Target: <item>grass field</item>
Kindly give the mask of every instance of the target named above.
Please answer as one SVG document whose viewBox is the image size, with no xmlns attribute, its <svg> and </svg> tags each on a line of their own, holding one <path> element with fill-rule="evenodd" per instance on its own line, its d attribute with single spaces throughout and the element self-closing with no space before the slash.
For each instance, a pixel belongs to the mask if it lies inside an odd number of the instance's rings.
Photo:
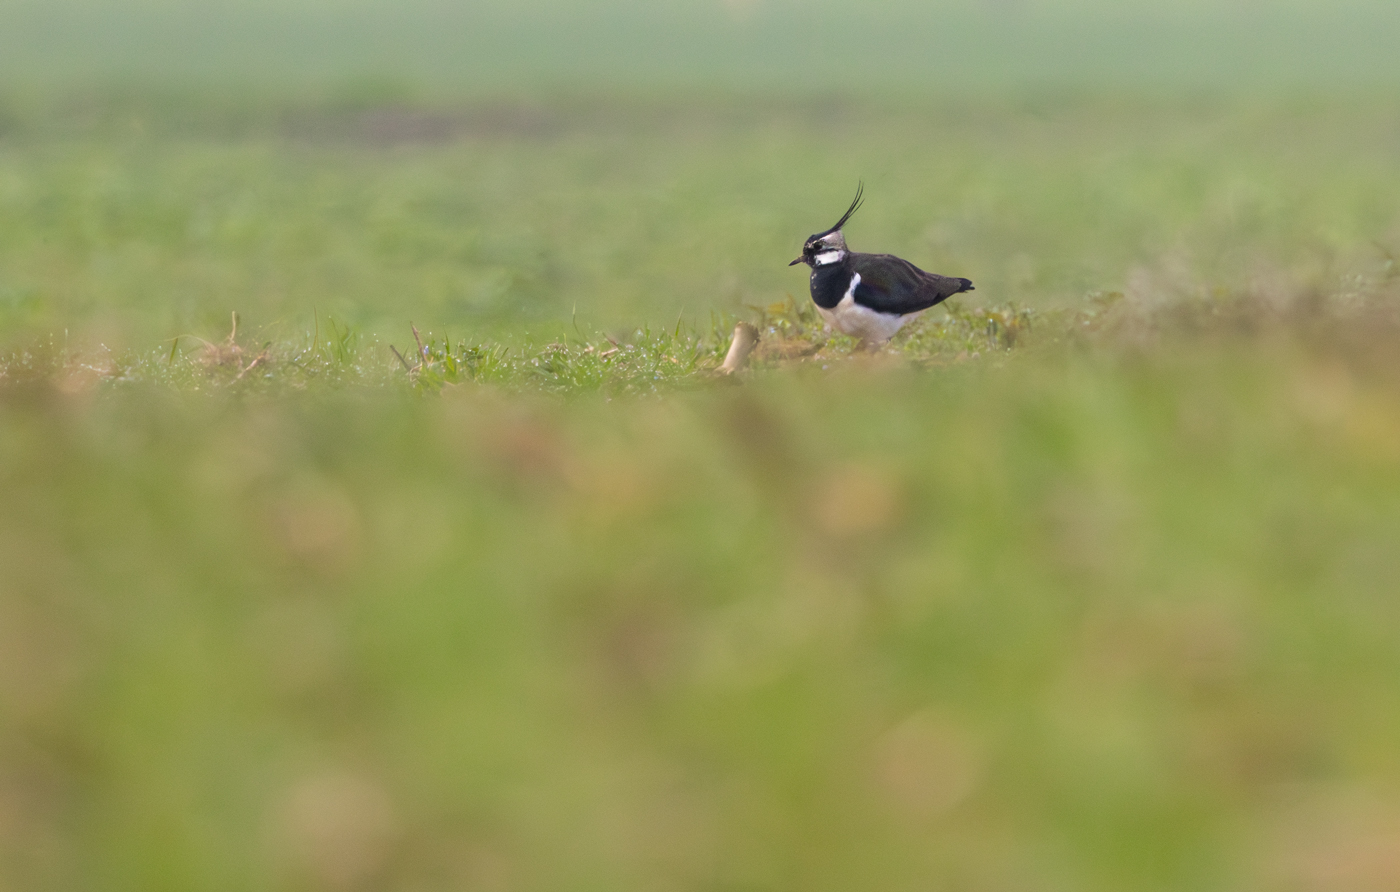
<svg viewBox="0 0 1400 892">
<path fill-rule="evenodd" d="M 138 347 L 182 335 L 221 337 L 233 310 L 264 340 L 296 340 L 330 316 L 367 337 L 404 338 L 408 320 L 454 337 L 532 333 L 544 339 L 596 328 L 614 334 L 640 325 L 709 327 L 710 315 L 805 295 L 805 277 L 786 266 L 806 235 L 830 225 L 864 177 L 871 205 L 850 225 L 851 244 L 913 257 L 931 268 L 976 279 L 980 303 L 1074 308 L 1090 292 L 1142 288 L 1183 294 L 1218 287 L 1244 291 L 1274 279 L 1287 288 L 1333 289 L 1387 261 L 1400 231 L 1400 187 L 1392 173 L 1400 112 L 1382 101 L 1253 103 L 1241 100 L 1128 102 L 1103 99 L 825 106 L 784 102 L 425 107 L 232 107 L 135 104 L 53 109 L 16 123 L 0 150 L 0 318 L 8 331 L 99 333 L 104 344 Z"/>
<path fill-rule="evenodd" d="M 1390 5 L 1281 3 L 1273 14 L 1214 4 L 875 4 L 861 33 L 834 4 L 455 4 L 62 2 L 0 2 L 0 890 L 820 890 L 1377 892 L 1400 886 L 1400 278 L 1400 108 L 1388 48 L 1399 27 Z M 819 327 L 792 259 L 806 235 L 831 225 L 863 178 L 868 202 L 845 231 L 854 249 L 892 252 L 978 285 L 869 355 Z M 937 29 L 948 69 L 881 63 L 880 40 L 909 48 Z M 748 372 L 717 375 L 734 324 L 756 323 L 762 338 Z"/>
<path fill-rule="evenodd" d="M 3 845 L 12 888 L 603 889 L 697 888 L 1382 889 L 1395 882 L 1394 738 L 1400 721 L 1394 583 L 1400 565 L 1400 372 L 1392 291 L 1381 308 L 1217 306 L 1148 321 L 1126 315 L 1075 339 L 923 370 L 850 360 L 762 373 L 745 384 L 620 399 L 535 397 L 464 384 L 425 400 L 401 388 L 316 388 L 270 396 L 223 387 L 6 385 L 0 405 L 3 482 Z"/>
</svg>

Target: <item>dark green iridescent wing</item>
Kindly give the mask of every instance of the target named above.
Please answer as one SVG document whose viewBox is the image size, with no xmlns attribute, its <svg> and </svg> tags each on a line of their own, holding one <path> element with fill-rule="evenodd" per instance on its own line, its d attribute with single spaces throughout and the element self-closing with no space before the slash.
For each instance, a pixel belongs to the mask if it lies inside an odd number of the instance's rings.
<svg viewBox="0 0 1400 892">
<path fill-rule="evenodd" d="M 972 283 L 966 279 L 943 276 L 926 272 L 906 261 L 892 255 L 852 253 L 849 262 L 852 270 L 862 276 L 855 295 L 857 302 L 879 312 L 901 315 L 919 311 L 938 304 L 953 294 L 973 290 Z"/>
</svg>

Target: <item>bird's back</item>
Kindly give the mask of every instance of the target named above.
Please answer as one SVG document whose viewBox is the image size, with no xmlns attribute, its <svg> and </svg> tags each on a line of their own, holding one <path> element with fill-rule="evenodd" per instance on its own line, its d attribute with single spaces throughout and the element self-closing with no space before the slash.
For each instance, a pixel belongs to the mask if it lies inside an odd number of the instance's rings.
<svg viewBox="0 0 1400 892">
<path fill-rule="evenodd" d="M 878 312 L 904 314 L 916 312 L 936 305 L 954 294 L 973 290 L 973 283 L 968 279 L 945 276 L 924 271 L 908 261 L 893 255 L 852 253 L 847 261 L 851 270 L 861 276 L 861 284 L 858 298 L 862 304 Z"/>
</svg>

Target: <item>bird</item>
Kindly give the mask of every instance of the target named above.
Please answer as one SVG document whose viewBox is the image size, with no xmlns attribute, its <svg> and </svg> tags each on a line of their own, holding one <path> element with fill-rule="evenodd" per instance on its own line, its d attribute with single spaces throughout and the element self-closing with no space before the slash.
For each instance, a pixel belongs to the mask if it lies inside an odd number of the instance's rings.
<svg viewBox="0 0 1400 892">
<path fill-rule="evenodd" d="M 975 290 L 970 279 L 945 276 L 927 272 L 895 255 L 853 252 L 847 247 L 842 230 L 862 203 L 864 185 L 860 182 L 852 203 L 834 227 L 806 238 L 801 255 L 788 265 L 804 263 L 810 267 L 810 293 L 818 311 L 829 327 L 858 339 L 864 348 L 873 349 L 886 342 L 911 318 L 955 294 Z"/>
</svg>

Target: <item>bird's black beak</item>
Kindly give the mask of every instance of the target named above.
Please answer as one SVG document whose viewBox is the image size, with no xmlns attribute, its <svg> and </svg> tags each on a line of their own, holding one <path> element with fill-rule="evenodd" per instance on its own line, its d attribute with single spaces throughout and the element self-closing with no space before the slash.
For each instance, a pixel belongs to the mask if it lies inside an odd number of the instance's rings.
<svg viewBox="0 0 1400 892">
<path fill-rule="evenodd" d="M 803 262 L 804 258 L 803 256 L 799 256 L 799 257 L 788 264 L 790 266 L 796 265 Z"/>
</svg>

